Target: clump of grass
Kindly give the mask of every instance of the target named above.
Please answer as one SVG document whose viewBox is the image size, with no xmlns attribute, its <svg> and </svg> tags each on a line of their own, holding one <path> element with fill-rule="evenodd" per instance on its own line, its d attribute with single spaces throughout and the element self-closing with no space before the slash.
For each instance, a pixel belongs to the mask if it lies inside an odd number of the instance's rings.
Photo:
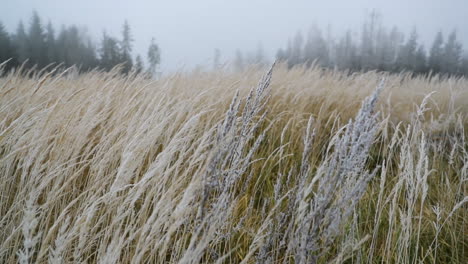
<svg viewBox="0 0 468 264">
<path fill-rule="evenodd" d="M 122 77 L 116 69 L 110 73 L 94 72 L 79 74 L 72 68 L 51 74 L 11 72 L 0 80 L 0 263 L 62 263 L 66 262 L 109 263 L 369 263 L 463 263 L 467 259 L 466 216 L 468 161 L 466 134 L 468 106 L 468 80 L 461 78 L 428 78 L 370 72 L 348 75 L 339 72 L 300 68 L 288 69 L 283 65 L 277 65 L 265 73 L 260 69 L 248 69 L 241 73 L 231 73 L 227 71 L 179 73 L 154 81 L 133 73 Z"/>
</svg>

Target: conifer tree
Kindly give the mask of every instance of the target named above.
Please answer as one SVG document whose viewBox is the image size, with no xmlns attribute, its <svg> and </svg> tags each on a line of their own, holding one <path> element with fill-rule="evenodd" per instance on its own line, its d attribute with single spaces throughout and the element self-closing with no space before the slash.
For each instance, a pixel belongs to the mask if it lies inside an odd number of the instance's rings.
<svg viewBox="0 0 468 264">
<path fill-rule="evenodd" d="M 147 53 L 149 65 L 149 71 L 153 76 L 157 74 L 157 68 L 160 63 L 161 58 L 160 55 L 160 50 L 158 46 L 155 42 L 155 40 L 156 39 L 152 38 L 150 45 L 148 49 L 148 53 Z"/>
<path fill-rule="evenodd" d="M 104 32 L 101 44 L 100 55 L 100 64 L 101 68 L 102 68 L 109 71 L 110 70 L 115 66 L 121 62 L 121 55 L 119 51 L 120 50 L 119 46 L 119 42 L 114 38 L 108 35 Z"/>
<path fill-rule="evenodd" d="M 417 50 L 416 52 L 414 66 L 414 72 L 417 73 L 423 73 L 427 72 L 427 58 L 425 49 L 423 45 L 420 45 Z"/>
<path fill-rule="evenodd" d="M 16 51 L 17 59 L 19 63 L 23 63 L 29 57 L 28 44 L 27 36 L 26 34 L 24 25 L 22 21 L 21 20 L 18 24 L 16 32 L 13 39 L 14 45 L 16 47 Z"/>
<path fill-rule="evenodd" d="M 0 22 L 0 64 L 6 61 L 6 60 L 10 60 L 6 68 L 7 72 L 12 66 L 13 68 L 15 61 L 13 60 L 15 56 L 15 54 L 11 39 L 9 34 L 5 29 L 4 25 Z"/>
<path fill-rule="evenodd" d="M 325 66 L 329 65 L 329 53 L 325 39 L 324 39 L 320 30 L 317 26 L 313 26 L 309 31 L 306 43 L 304 47 L 303 54 L 303 60 L 309 68 L 313 62 L 317 61 L 318 65 Z"/>
<path fill-rule="evenodd" d="M 442 71 L 446 73 L 453 74 L 457 74 L 459 71 L 462 52 L 462 45 L 458 42 L 457 37 L 456 31 L 454 29 L 448 37 L 447 41 L 443 49 L 443 55 L 441 59 L 441 63 Z"/>
<path fill-rule="evenodd" d="M 124 64 L 123 72 L 128 73 L 133 66 L 132 55 L 131 57 L 132 47 L 132 42 L 134 41 L 131 34 L 131 30 L 128 21 L 125 20 L 122 31 L 121 51 L 122 58 L 121 59 Z"/>
<path fill-rule="evenodd" d="M 397 63 L 396 67 L 400 70 L 410 71 L 414 71 L 416 67 L 416 60 L 418 45 L 417 38 L 418 40 L 418 35 L 416 29 L 413 29 L 409 38 L 407 42 L 403 45 L 401 49 L 396 63 Z"/>
<path fill-rule="evenodd" d="M 295 36 L 293 40 L 291 50 L 289 56 L 289 63 L 292 65 L 303 63 L 302 57 L 303 47 L 303 37 L 301 32 L 299 31 L 298 31 Z"/>
<path fill-rule="evenodd" d="M 46 36 L 42 25 L 41 20 L 37 12 L 35 10 L 32 16 L 29 30 L 27 40 L 28 38 L 27 44 L 28 43 L 29 58 L 32 64 L 37 64 L 40 69 L 48 64 L 47 55 Z"/>
<path fill-rule="evenodd" d="M 144 71 L 144 64 L 142 59 L 140 55 L 137 55 L 135 61 L 135 66 L 134 66 L 137 73 L 140 73 Z"/>
<path fill-rule="evenodd" d="M 46 31 L 46 40 L 47 54 L 47 58 L 48 62 L 58 62 L 56 52 L 55 33 L 54 29 L 51 22 L 49 20 Z"/>
<path fill-rule="evenodd" d="M 434 72 L 439 72 L 442 70 L 441 61 L 442 63 L 443 49 L 443 37 L 442 32 L 439 31 L 436 36 L 434 41 L 431 47 L 430 52 L 428 65 L 430 69 Z"/>
</svg>

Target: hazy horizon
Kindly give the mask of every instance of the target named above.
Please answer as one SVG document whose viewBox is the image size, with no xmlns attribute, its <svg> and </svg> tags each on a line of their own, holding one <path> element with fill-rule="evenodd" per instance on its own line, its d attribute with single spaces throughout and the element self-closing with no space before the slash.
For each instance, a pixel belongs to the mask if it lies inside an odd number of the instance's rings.
<svg viewBox="0 0 468 264">
<path fill-rule="evenodd" d="M 221 49 L 221 62 L 231 58 L 237 48 L 244 52 L 253 51 L 261 42 L 268 57 L 272 59 L 278 49 L 286 46 L 287 38 L 292 38 L 297 31 L 306 32 L 311 25 L 315 24 L 325 30 L 329 24 L 335 37 L 348 29 L 359 32 L 367 11 L 375 9 L 382 15 L 382 24 L 387 27 L 396 26 L 406 34 L 416 26 L 421 41 L 428 49 L 437 31 L 442 30 L 446 35 L 453 29 L 457 30 L 459 40 L 466 46 L 468 42 L 468 23 L 463 17 L 468 11 L 468 2 L 460 0 L 446 1 L 437 0 L 429 1 L 418 0 L 409 2 L 399 0 L 390 2 L 382 1 L 359 0 L 352 3 L 332 0 L 326 2 L 318 1 L 295 1 L 270 3 L 265 0 L 250 1 L 244 0 L 224 3 L 212 0 L 202 0 L 195 3 L 188 1 L 173 1 L 166 3 L 159 1 L 113 1 L 109 0 L 95 1 L 85 0 L 78 2 L 69 2 L 54 0 L 19 0 L 5 3 L 0 11 L 0 20 L 6 27 L 9 32 L 14 32 L 20 19 L 28 26 L 33 9 L 37 11 L 44 24 L 51 20 L 57 32 L 62 24 L 83 26 L 87 28 L 95 43 L 99 43 L 104 30 L 114 36 L 120 37 L 123 22 L 128 19 L 135 41 L 133 55 L 141 54 L 144 58 L 150 41 L 153 36 L 162 51 L 161 70 L 170 71 L 182 68 L 192 68 L 198 65 L 211 66 L 214 49 Z"/>
</svg>

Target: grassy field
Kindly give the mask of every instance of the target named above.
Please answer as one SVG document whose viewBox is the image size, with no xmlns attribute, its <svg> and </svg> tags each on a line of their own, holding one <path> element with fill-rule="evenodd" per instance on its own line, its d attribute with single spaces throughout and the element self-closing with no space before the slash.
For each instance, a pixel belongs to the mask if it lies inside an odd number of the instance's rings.
<svg viewBox="0 0 468 264">
<path fill-rule="evenodd" d="M 179 73 L 156 80 L 133 75 L 121 77 L 116 70 L 110 73 L 94 72 L 79 75 L 74 69 L 24 78 L 24 73 L 10 73 L 0 79 L 0 263 L 356 263 L 465 263 L 468 258 L 468 80 L 435 76 L 430 78 L 369 72 L 353 74 L 302 68 L 288 70 L 282 65 L 276 65 L 273 70 L 252 68 L 239 73 L 224 71 Z"/>
</svg>

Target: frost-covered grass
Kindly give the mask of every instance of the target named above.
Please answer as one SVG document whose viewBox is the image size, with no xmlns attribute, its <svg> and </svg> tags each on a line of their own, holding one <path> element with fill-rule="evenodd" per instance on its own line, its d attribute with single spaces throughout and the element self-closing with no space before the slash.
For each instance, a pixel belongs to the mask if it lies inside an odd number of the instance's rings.
<svg viewBox="0 0 468 264">
<path fill-rule="evenodd" d="M 95 72 L 79 75 L 73 69 L 26 78 L 16 72 L 0 78 L 0 263 L 6 263 L 309 263 L 464 263 L 468 257 L 467 215 L 468 153 L 467 149 L 468 107 L 468 83 L 466 79 L 429 78 L 373 73 L 348 75 L 344 73 L 297 68 L 288 71 L 283 65 L 276 65 L 273 70 L 250 69 L 240 73 L 230 73 L 226 71 L 178 73 L 155 81 L 139 76 Z"/>
</svg>

